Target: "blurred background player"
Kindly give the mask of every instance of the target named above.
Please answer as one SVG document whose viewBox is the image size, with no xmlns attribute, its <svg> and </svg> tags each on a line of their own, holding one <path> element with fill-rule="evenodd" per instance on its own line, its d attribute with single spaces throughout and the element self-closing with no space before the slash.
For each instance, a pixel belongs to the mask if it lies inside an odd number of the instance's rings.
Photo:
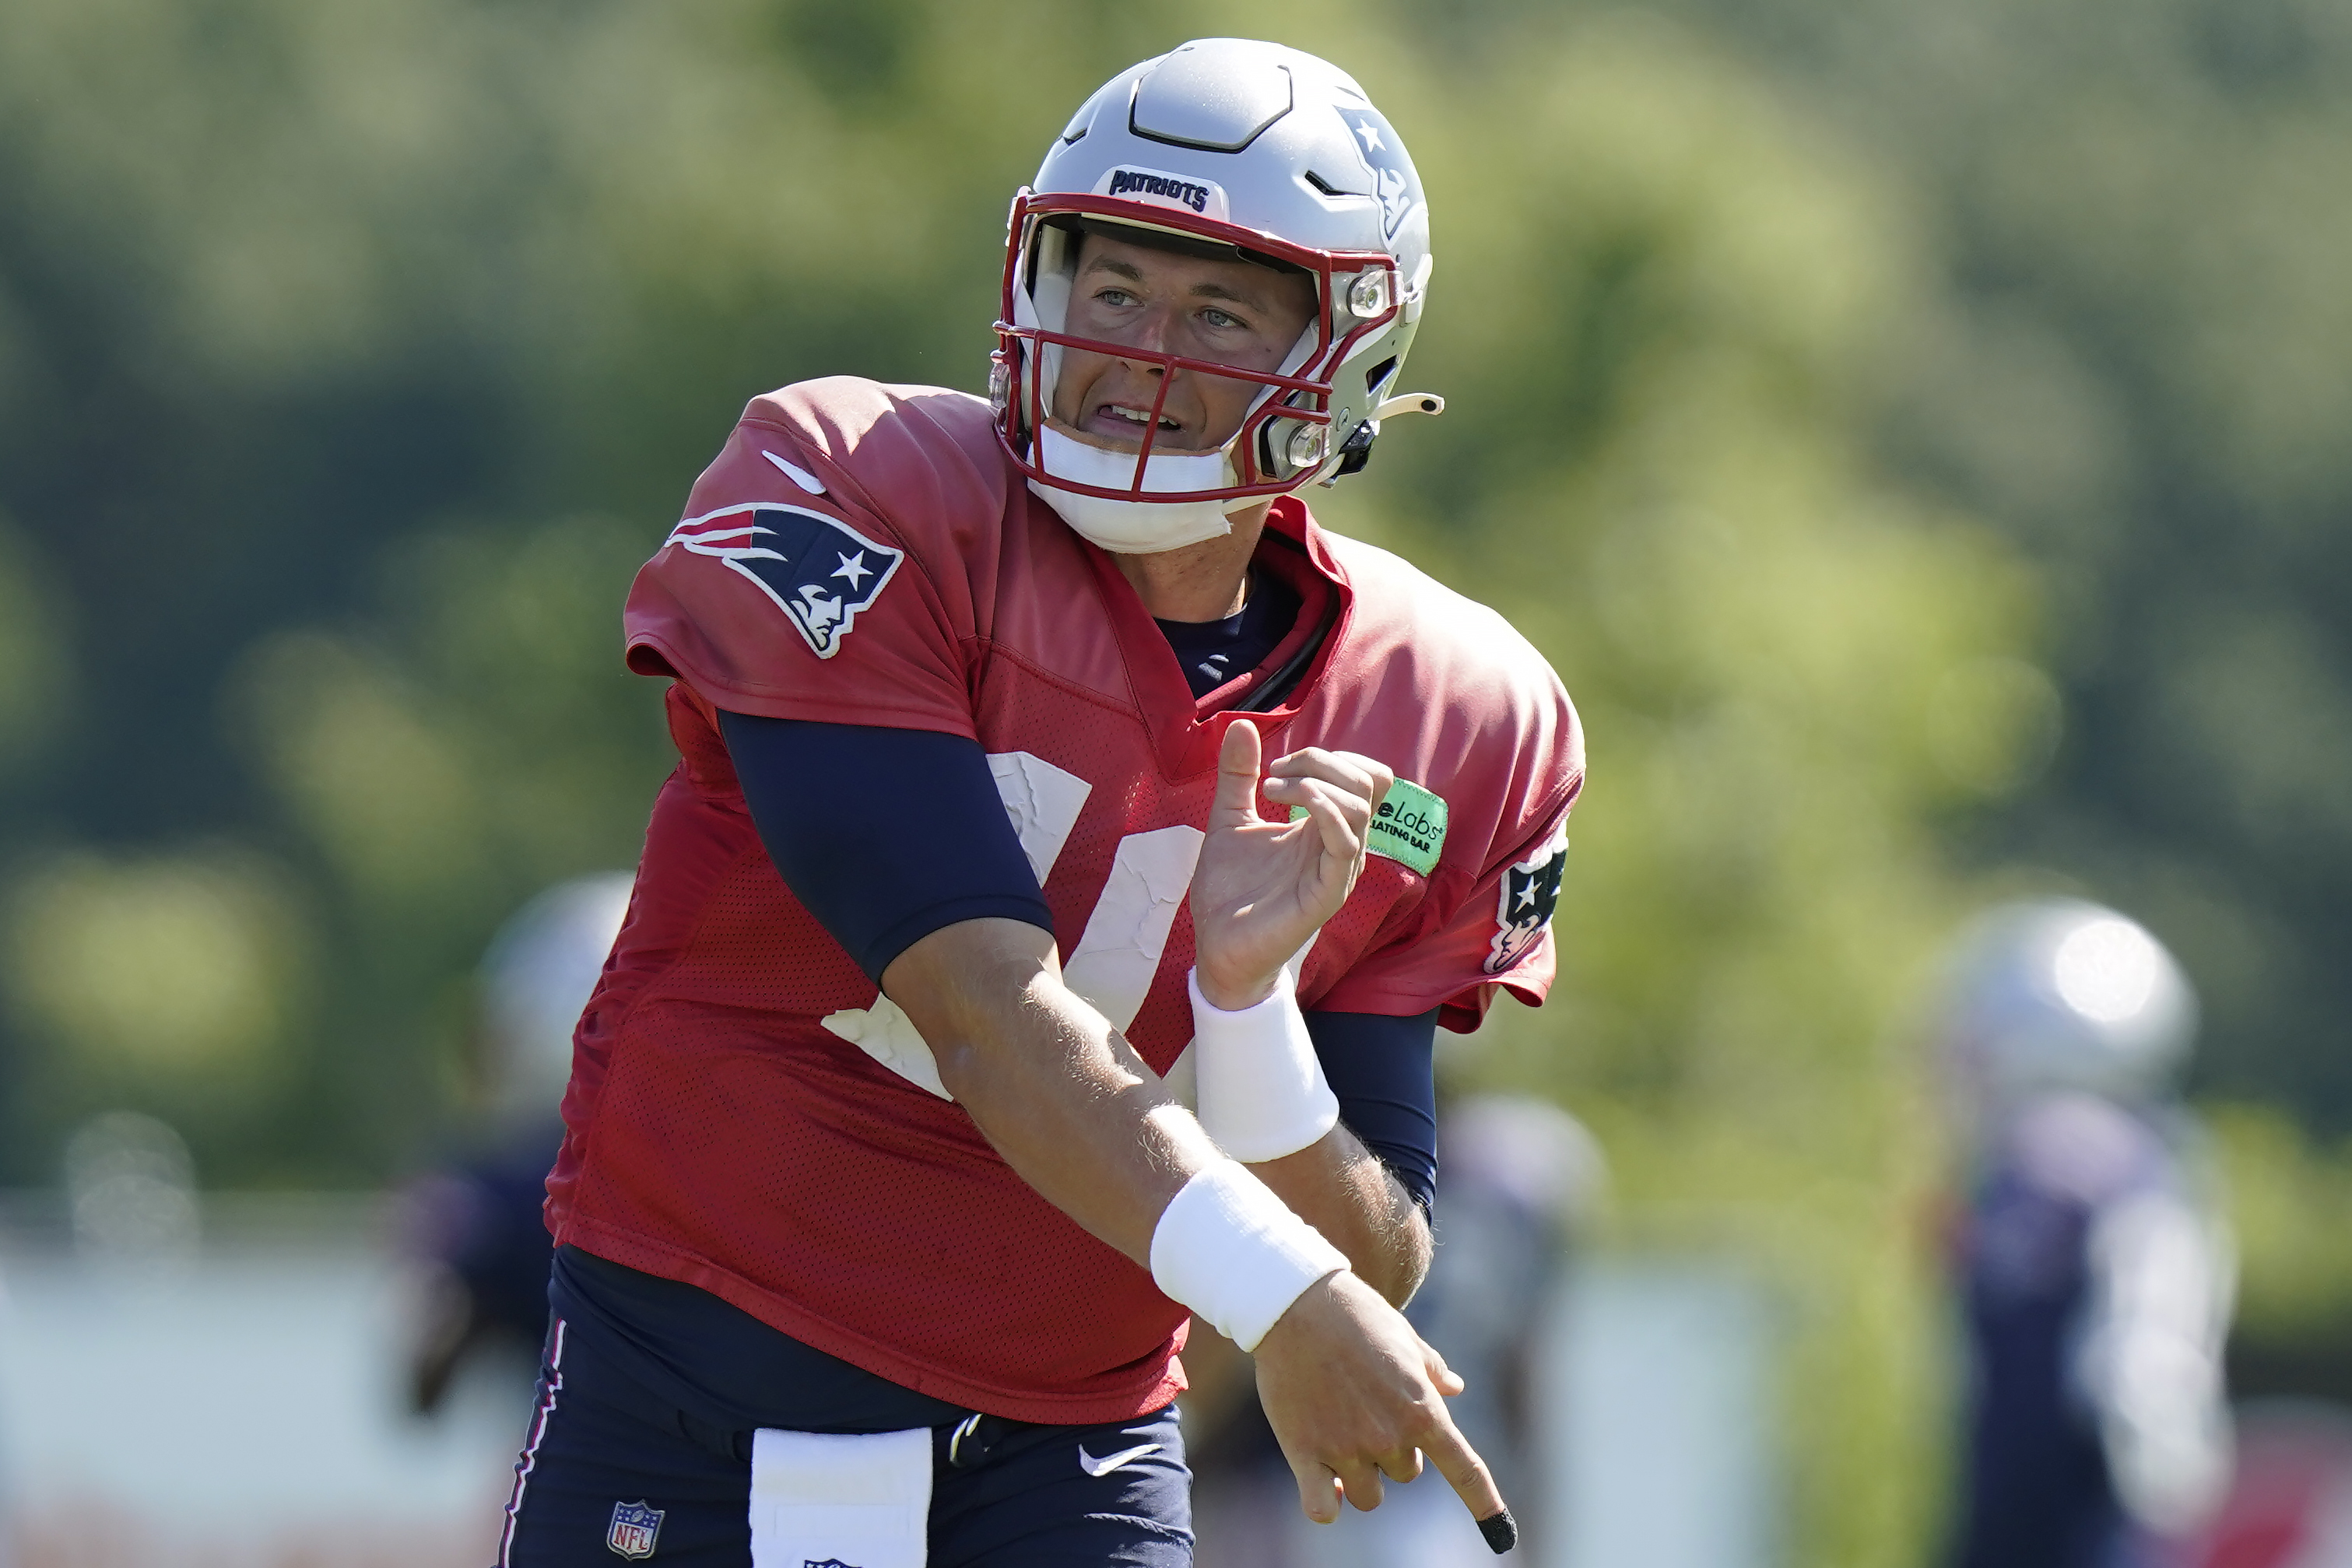
<svg viewBox="0 0 2352 1568">
<path fill-rule="evenodd" d="M 615 872 L 567 881 L 540 894 L 499 927 L 484 956 L 480 974 L 480 1021 L 488 1117 L 467 1156 L 415 1182 L 405 1196 L 406 1244 L 419 1269 L 418 1315 L 409 1357 L 409 1390 L 415 1409 L 427 1415 L 437 1408 L 460 1366 L 476 1352 L 509 1352 L 526 1366 L 546 1333 L 551 1242 L 543 1219 L 544 1181 L 563 1136 L 559 1105 L 571 1071 L 572 1033 L 620 930 L 633 878 Z"/>
<path fill-rule="evenodd" d="M 1599 1145 L 1573 1116 L 1548 1102 L 1519 1095 L 1478 1095 L 1450 1102 L 1443 1110 L 1436 1134 L 1441 1178 L 1431 1211 L 1437 1244 L 1430 1271 L 1404 1315 L 1468 1385 L 1452 1403 L 1457 1426 L 1485 1458 L 1520 1518 L 1523 1552 L 1539 1561 L 1550 1548 L 1549 1518 L 1538 1478 L 1538 1411 L 1531 1403 L 1541 1334 L 1559 1319 L 1551 1310 L 1606 1182 Z M 1184 1406 L 1202 1439 L 1195 1456 L 1202 1559 L 1223 1568 L 1454 1568 L 1493 1560 L 1442 1481 L 1397 1487 L 1376 1516 L 1344 1512 L 1331 1526 L 1314 1525 L 1298 1513 L 1289 1472 L 1254 1396 L 1244 1359 L 1226 1343 L 1197 1325 L 1186 1356 L 1195 1385 Z"/>
<path fill-rule="evenodd" d="M 2228 1242 L 2213 1210 L 2194 1126 L 2172 1093 L 2195 1030 L 2195 998 L 2168 953 L 2137 924 L 2097 904 L 2056 899 L 2002 907 L 1989 915 L 1961 946 L 1943 1033 L 1967 1164 L 1967 1195 L 1952 1260 L 1968 1335 L 1965 1466 L 1950 1560 L 1956 1568 L 2111 1568 L 2170 1560 L 2163 1544 L 2202 1522 L 2228 1484 L 2231 1444 L 2221 1364 L 2233 1286 Z"/>
</svg>

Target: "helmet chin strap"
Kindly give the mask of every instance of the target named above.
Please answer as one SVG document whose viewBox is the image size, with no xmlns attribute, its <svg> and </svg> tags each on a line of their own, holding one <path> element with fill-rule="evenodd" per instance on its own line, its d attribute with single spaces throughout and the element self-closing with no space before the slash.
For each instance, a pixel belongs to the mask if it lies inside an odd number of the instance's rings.
<svg viewBox="0 0 2352 1568">
<path fill-rule="evenodd" d="M 1174 549 L 1228 534 L 1233 528 L 1228 514 L 1261 504 L 1266 497 L 1241 497 L 1224 500 L 1137 500 L 1091 496 L 1053 485 L 1052 476 L 1100 488 L 1125 488 L 1134 483 L 1135 455 L 1092 445 L 1049 425 L 1036 433 L 1037 464 L 1051 478 L 1029 480 L 1029 487 L 1076 531 L 1099 548 L 1115 553 L 1147 554 Z M 1224 451 L 1155 455 L 1146 461 L 1142 489 L 1186 494 L 1224 484 L 1231 469 Z"/>
</svg>

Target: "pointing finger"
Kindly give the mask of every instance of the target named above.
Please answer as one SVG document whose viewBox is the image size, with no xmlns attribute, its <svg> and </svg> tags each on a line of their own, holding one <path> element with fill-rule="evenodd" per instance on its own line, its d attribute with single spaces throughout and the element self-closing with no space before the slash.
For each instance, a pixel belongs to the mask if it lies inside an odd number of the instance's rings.
<svg viewBox="0 0 2352 1568">
<path fill-rule="evenodd" d="M 1490 1547 L 1498 1553 L 1510 1550 L 1517 1541 L 1517 1526 L 1485 1463 L 1454 1427 L 1449 1417 L 1423 1445 L 1428 1459 L 1449 1482 L 1468 1509 Z"/>
</svg>

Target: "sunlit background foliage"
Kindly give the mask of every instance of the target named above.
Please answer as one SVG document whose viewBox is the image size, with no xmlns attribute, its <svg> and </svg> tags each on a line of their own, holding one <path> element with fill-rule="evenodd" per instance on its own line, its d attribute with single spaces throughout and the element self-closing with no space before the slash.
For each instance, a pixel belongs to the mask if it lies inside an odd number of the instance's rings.
<svg viewBox="0 0 2352 1568">
<path fill-rule="evenodd" d="M 1244 5 L 509 0 L 15 0 L 0 19 L 0 1181 L 43 1184 L 82 1117 L 127 1105 L 180 1126 L 210 1185 L 373 1184 L 415 1164 L 481 1101 L 468 1033 L 472 966 L 497 921 L 549 880 L 630 862 L 667 756 L 655 690 L 617 665 L 617 600 L 748 395 L 834 371 L 975 388 L 983 374 L 1006 202 L 1072 104 L 1111 70 L 1192 34 L 1274 34 L 1352 68 L 1409 135 L 1433 199 L 1439 272 L 1408 382 L 1450 398 L 1442 421 L 1396 421 L 1369 473 L 1318 502 L 1331 524 L 1398 548 L 1533 635 L 1580 699 L 1594 764 L 1561 904 L 1562 986 L 1540 1014 L 1507 1013 L 1451 1070 L 1560 1096 L 1601 1133 L 1615 1169 L 1617 1243 L 1733 1249 L 1786 1309 L 1790 1562 L 1855 1566 L 1919 1561 L 1935 1529 L 1941 1379 L 1931 1219 L 1944 1157 L 1920 1056 L 1934 951 L 1969 908 L 2017 888 L 2071 886 L 2138 913 L 2180 952 L 2208 1002 L 2201 1066 L 2246 1245 L 2246 1366 L 2305 1378 L 2352 1335 L 2351 1166 L 2335 1140 L 2352 1120 L 2352 6 L 2340 0 L 1667 0 L 1648 8 L 1381 4 L 1289 16 Z"/>
</svg>

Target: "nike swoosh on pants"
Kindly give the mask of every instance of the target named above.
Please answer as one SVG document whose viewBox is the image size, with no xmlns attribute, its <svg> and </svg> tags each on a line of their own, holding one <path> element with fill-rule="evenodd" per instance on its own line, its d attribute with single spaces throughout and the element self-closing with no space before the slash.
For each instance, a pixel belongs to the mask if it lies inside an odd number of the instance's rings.
<svg viewBox="0 0 2352 1568">
<path fill-rule="evenodd" d="M 1081 1444 L 1078 1450 L 1080 1467 L 1090 1476 L 1097 1478 L 1108 1475 L 1134 1460 L 1159 1451 L 1163 1445 L 1152 1443 L 1131 1448 L 1097 1459 L 1091 1456 Z"/>
</svg>

